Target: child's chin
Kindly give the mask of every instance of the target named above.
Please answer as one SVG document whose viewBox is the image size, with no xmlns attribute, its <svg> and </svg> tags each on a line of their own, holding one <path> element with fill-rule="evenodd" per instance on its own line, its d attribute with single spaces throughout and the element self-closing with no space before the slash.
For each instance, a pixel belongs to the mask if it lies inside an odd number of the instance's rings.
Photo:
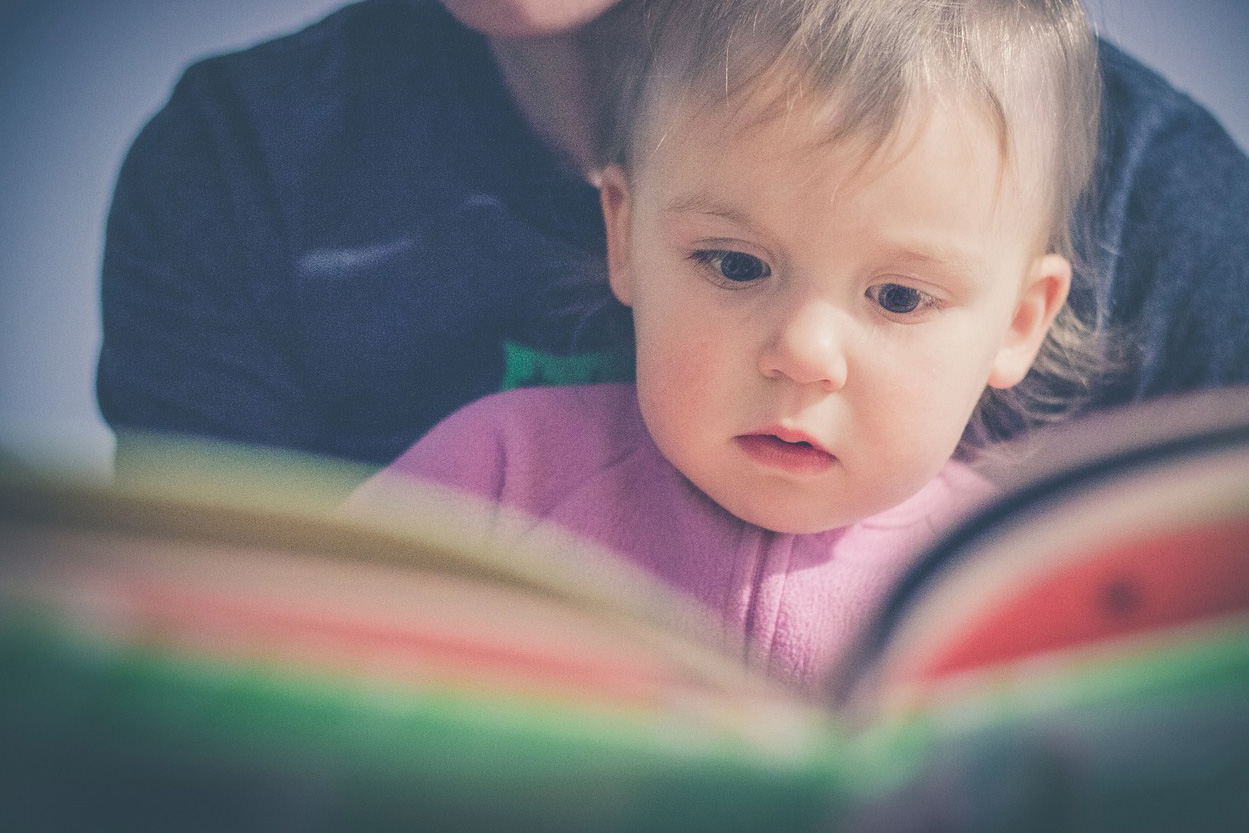
<svg viewBox="0 0 1249 833">
<path fill-rule="evenodd" d="M 741 512 L 733 512 L 738 518 L 754 525 L 773 532 L 787 534 L 815 534 L 841 528 L 854 522 L 854 518 L 846 518 L 837 513 L 815 510 L 805 512 L 791 504 L 786 506 L 770 507 L 749 506 L 743 508 Z"/>
</svg>

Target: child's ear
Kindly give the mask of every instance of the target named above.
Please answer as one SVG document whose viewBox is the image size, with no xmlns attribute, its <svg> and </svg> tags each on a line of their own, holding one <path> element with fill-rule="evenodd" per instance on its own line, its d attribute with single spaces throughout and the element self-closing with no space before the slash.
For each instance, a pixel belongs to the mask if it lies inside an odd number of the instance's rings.
<svg viewBox="0 0 1249 833">
<path fill-rule="evenodd" d="M 611 289 L 616 298 L 624 305 L 630 306 L 632 294 L 631 286 L 632 281 L 630 266 L 630 220 L 631 198 L 627 177 L 621 167 L 613 164 L 602 170 L 600 185 L 600 198 L 606 229 L 608 277 Z"/>
<path fill-rule="evenodd" d="M 1067 258 L 1054 254 L 1046 254 L 1033 264 L 1005 338 L 993 364 L 987 385 L 996 388 L 1009 388 L 1019 383 L 1030 369 L 1055 317 L 1066 301 L 1072 278 L 1072 268 Z"/>
</svg>

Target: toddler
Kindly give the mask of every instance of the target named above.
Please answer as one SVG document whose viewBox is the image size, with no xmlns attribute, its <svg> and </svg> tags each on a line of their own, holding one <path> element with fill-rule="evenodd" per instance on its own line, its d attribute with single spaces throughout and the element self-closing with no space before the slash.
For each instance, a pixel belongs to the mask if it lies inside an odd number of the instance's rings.
<svg viewBox="0 0 1249 833">
<path fill-rule="evenodd" d="M 1063 307 L 1072 279 L 1070 221 L 1094 159 L 1098 93 L 1095 45 L 1078 0 L 663 0 L 626 5 L 619 14 L 642 14 L 647 45 L 613 77 L 612 141 L 601 178 L 611 292 L 633 312 L 637 384 L 517 390 L 481 399 L 447 419 L 354 495 L 355 502 L 377 499 L 394 478 L 417 478 L 458 489 L 582 534 L 636 562 L 717 612 L 748 655 L 762 657 L 773 674 L 805 684 L 821 679 L 911 556 L 990 487 L 963 462 L 1001 426 L 1036 420 L 1079 385 L 1086 333 Z"/>
</svg>

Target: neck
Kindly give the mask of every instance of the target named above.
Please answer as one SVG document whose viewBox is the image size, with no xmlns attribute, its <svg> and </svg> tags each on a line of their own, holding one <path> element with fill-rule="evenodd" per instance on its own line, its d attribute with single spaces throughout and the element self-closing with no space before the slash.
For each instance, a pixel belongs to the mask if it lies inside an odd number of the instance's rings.
<svg viewBox="0 0 1249 833">
<path fill-rule="evenodd" d="M 550 37 L 512 40 L 492 37 L 489 42 L 495 61 L 512 96 L 531 128 L 570 168 L 591 182 L 597 182 L 598 116 L 592 82 L 594 65 L 586 41 L 581 32 L 575 31 Z"/>
</svg>

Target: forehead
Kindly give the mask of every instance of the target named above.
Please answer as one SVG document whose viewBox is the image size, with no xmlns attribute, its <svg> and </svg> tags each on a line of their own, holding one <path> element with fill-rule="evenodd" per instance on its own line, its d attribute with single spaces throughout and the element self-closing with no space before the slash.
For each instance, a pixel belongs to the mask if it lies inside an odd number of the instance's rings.
<svg viewBox="0 0 1249 833">
<path fill-rule="evenodd" d="M 786 113 L 760 120 L 714 108 L 696 107 L 674 115 L 656 134 L 633 174 L 635 197 L 674 221 L 682 218 L 750 231 L 779 244 L 822 247 L 828 241 L 930 252 L 1030 251 L 1043 245 L 1044 221 L 1022 184 L 1003 167 L 995 131 L 989 121 L 957 108 L 933 107 L 906 116 L 884 142 L 875 143 L 855 134 L 834 142 L 810 114 Z"/>
<path fill-rule="evenodd" d="M 835 169 L 846 186 L 878 177 L 920 151 L 941 166 L 992 167 L 1003 184 L 1010 172 L 1001 134 L 992 122 L 974 106 L 955 100 L 928 101 L 922 106 L 910 106 L 888 123 L 846 124 L 841 103 L 833 98 L 814 104 L 770 96 L 728 103 L 688 93 L 677 95 L 651 108 L 651 114 L 634 142 L 631 165 L 639 172 L 680 163 L 688 157 L 728 156 L 753 163 L 751 170 L 774 176 L 792 172 L 795 177 L 808 179 Z M 710 175 L 722 166 L 711 165 L 703 169 Z"/>
<path fill-rule="evenodd" d="M 1038 156 L 1024 147 L 1008 147 L 999 123 L 977 102 L 937 94 L 920 102 L 918 96 L 888 122 L 846 122 L 844 105 L 833 96 L 797 101 L 774 94 L 759 94 L 741 101 L 727 102 L 687 91 L 659 98 L 634 143 L 631 164 L 637 180 L 659 171 L 658 181 L 675 182 L 670 167 L 684 163 L 689 174 L 711 180 L 724 173 L 735 171 L 739 180 L 766 179 L 777 192 L 826 188 L 830 197 L 893 173 L 896 180 L 907 176 L 949 189 L 949 199 L 971 199 L 973 194 L 996 209 L 1001 201 L 1031 203 L 1027 225 L 1047 225 L 1041 208 L 1047 195 Z"/>
</svg>

